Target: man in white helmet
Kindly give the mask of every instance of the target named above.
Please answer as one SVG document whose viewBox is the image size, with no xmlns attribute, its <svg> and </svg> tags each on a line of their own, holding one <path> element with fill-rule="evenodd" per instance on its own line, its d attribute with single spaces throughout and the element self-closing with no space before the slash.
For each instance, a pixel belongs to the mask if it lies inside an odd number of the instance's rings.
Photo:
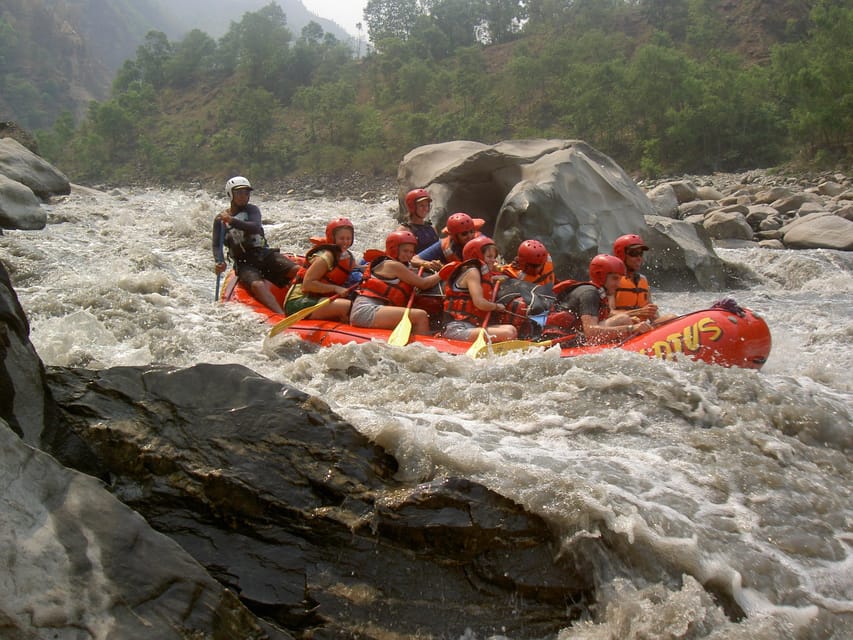
<svg viewBox="0 0 853 640">
<path fill-rule="evenodd" d="M 216 273 L 221 273 L 227 269 L 223 246 L 227 247 L 239 280 L 252 294 L 259 301 L 277 313 L 284 314 L 284 310 L 270 290 L 265 279 L 280 287 L 287 286 L 300 267 L 278 251 L 269 247 L 265 237 L 260 209 L 249 202 L 252 186 L 244 176 L 234 176 L 226 182 L 225 188 L 230 200 L 230 206 L 216 217 L 213 224 L 212 245 Z"/>
</svg>

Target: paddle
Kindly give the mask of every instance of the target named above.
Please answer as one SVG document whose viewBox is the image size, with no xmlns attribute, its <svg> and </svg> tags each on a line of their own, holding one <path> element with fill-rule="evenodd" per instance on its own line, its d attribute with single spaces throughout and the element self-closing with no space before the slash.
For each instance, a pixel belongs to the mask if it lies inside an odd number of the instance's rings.
<svg viewBox="0 0 853 640">
<path fill-rule="evenodd" d="M 225 229 L 225 225 L 220 219 L 219 252 L 224 254 L 224 245 Z M 217 302 L 219 299 L 220 288 L 221 284 L 222 272 L 218 272 L 216 278 L 215 294 L 214 298 L 214 302 Z"/>
<path fill-rule="evenodd" d="M 409 317 L 409 313 L 415 297 L 416 289 L 413 288 L 403 315 L 401 319 L 388 338 L 388 344 L 394 346 L 405 346 L 408 342 L 411 334 L 412 324 Z M 420 277 L 425 267 L 421 267 L 418 272 L 418 276 Z"/>
<path fill-rule="evenodd" d="M 515 350 L 523 350 L 531 348 L 547 348 L 561 343 L 576 338 L 578 334 L 572 334 L 563 337 L 542 341 L 533 341 L 517 339 L 492 343 L 489 351 L 488 345 L 484 345 L 477 357 L 481 357 L 489 355 L 490 350 L 492 354 L 498 355 Z"/>
<path fill-rule="evenodd" d="M 491 315 L 492 310 L 489 310 L 486 314 L 476 339 L 465 353 L 471 357 L 476 357 L 483 348 L 487 346 L 488 333 L 486 328 Z M 498 280 L 495 284 L 492 294 L 491 301 L 494 303 L 500 283 Z"/>
<path fill-rule="evenodd" d="M 296 323 L 310 315 L 314 312 L 330 303 L 336 299 L 346 296 L 358 287 L 361 283 L 355 283 L 343 292 L 325 298 L 318 303 L 288 316 L 274 325 L 269 333 L 269 337 L 273 337 Z"/>
</svg>

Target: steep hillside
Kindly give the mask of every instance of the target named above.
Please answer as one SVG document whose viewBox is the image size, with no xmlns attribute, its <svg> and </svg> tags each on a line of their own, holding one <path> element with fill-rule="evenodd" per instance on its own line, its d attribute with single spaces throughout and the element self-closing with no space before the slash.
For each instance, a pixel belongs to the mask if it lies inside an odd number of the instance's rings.
<svg viewBox="0 0 853 640">
<path fill-rule="evenodd" d="M 174 42 L 196 27 L 217 38 L 222 35 L 248 11 L 254 11 L 268 4 L 269 0 L 102 0 L 4 0 L 0 5 L 0 120 L 17 122 L 27 129 L 49 128 L 62 112 L 71 111 L 77 120 L 84 117 L 89 101 L 106 99 L 115 74 L 125 60 L 135 58 L 137 49 L 150 30 L 162 31 Z M 345 43 L 351 38 L 338 26 L 307 11 L 300 0 L 277 0 L 288 18 L 288 26 L 296 37 L 310 21 L 314 21 Z"/>
</svg>

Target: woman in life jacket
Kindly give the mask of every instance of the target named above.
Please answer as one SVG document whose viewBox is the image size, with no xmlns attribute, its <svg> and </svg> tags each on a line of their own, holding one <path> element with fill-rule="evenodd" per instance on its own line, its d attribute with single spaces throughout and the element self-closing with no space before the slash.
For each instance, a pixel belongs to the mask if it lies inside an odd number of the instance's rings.
<svg viewBox="0 0 853 640">
<path fill-rule="evenodd" d="M 417 240 L 415 251 L 417 253 L 429 247 L 439 241 L 438 233 L 432 223 L 427 220 L 430 210 L 432 199 L 426 189 L 420 188 L 408 192 L 404 200 L 409 219 L 402 223 L 398 230 L 407 230 L 412 232 Z"/>
<path fill-rule="evenodd" d="M 453 266 L 449 265 L 444 269 L 448 271 L 446 279 L 448 285 L 445 294 L 444 309 L 446 325 L 442 335 L 446 338 L 471 342 L 477 339 L 480 329 L 485 323 L 491 340 L 500 341 L 517 338 L 517 329 L 511 324 L 486 324 L 492 313 L 505 310 L 505 305 L 492 301 L 494 288 L 493 277 L 497 271 L 496 266 L 498 255 L 497 247 L 490 238 L 481 235 L 469 241 L 462 250 L 463 261 Z"/>
<path fill-rule="evenodd" d="M 325 297 L 346 292 L 346 284 L 355 265 L 356 261 L 349 249 L 354 239 L 354 225 L 348 218 L 337 218 L 327 224 L 324 238 L 310 238 L 315 246 L 306 253 L 305 260 L 306 266 L 301 267 L 297 276 L 297 281 L 290 289 L 285 299 L 285 313 L 291 314 L 318 303 Z M 351 303 L 348 298 L 340 297 L 321 307 L 307 317 L 314 320 L 330 319 L 347 322 Z"/>
<path fill-rule="evenodd" d="M 582 333 L 584 342 L 591 344 L 607 343 L 625 339 L 637 333 L 645 333 L 652 328 L 650 323 L 646 321 L 634 325 L 631 317 L 626 314 L 611 315 L 608 297 L 614 293 L 621 278 L 626 272 L 624 263 L 617 257 L 606 254 L 599 254 L 592 259 L 589 266 L 590 281 L 573 283 L 558 292 L 558 306 L 563 310 L 571 312 L 575 319 L 574 329 Z"/>
<path fill-rule="evenodd" d="M 385 254 L 372 260 L 362 280 L 358 295 L 353 302 L 350 314 L 350 324 L 360 327 L 392 329 L 399 323 L 405 313 L 408 302 L 414 289 L 429 289 L 439 282 L 440 278 L 437 273 L 423 278 L 412 270 L 409 263 L 414 254 L 417 239 L 413 233 L 407 230 L 391 232 L 385 239 Z M 423 335 L 430 334 L 430 320 L 427 312 L 421 309 L 412 308 L 409 312 L 413 333 Z"/>
<path fill-rule="evenodd" d="M 463 260 L 462 251 L 466 243 L 473 238 L 479 235 L 480 228 L 485 224 L 485 220 L 478 218 L 474 218 L 463 212 L 456 212 L 449 217 L 443 231 L 446 235 L 437 242 L 415 255 L 412 260 L 412 266 L 417 267 L 423 267 L 429 270 L 438 271 L 443 265 Z"/>
<path fill-rule="evenodd" d="M 610 300 L 610 308 L 615 312 L 626 313 L 635 318 L 643 320 L 653 320 L 660 323 L 674 318 L 674 314 L 661 315 L 657 305 L 652 302 L 649 284 L 647 278 L 639 272 L 644 260 L 644 253 L 649 250 L 639 235 L 633 234 L 627 234 L 615 239 L 613 246 L 613 254 L 624 262 L 626 267 L 626 274 L 622 277 L 616 290 Z"/>
<path fill-rule="evenodd" d="M 529 239 L 522 242 L 519 246 L 516 257 L 511 264 L 501 266 L 501 272 L 513 278 L 541 285 L 554 284 L 556 280 L 551 256 L 546 248 L 539 240 Z"/>
</svg>

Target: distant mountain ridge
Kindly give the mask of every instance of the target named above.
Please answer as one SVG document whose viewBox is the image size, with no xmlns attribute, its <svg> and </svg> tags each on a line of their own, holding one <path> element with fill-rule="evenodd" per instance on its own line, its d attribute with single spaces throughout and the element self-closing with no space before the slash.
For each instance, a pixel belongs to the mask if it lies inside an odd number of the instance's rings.
<svg viewBox="0 0 853 640">
<path fill-rule="evenodd" d="M 116 72 L 126 60 L 135 58 L 137 49 L 149 31 L 162 31 L 173 41 L 181 40 L 190 30 L 198 29 L 217 39 L 227 32 L 232 22 L 239 22 L 245 13 L 255 11 L 269 4 L 269 0 L 93 0 L 4 0 L 0 5 L 0 120 L 17 122 L 26 129 L 49 128 L 62 111 L 70 111 L 80 118 L 91 100 L 106 100 Z M 307 10 L 300 0 L 275 0 L 287 17 L 288 26 L 296 38 L 311 20 L 344 43 L 353 37 L 334 22 L 318 17 Z"/>
</svg>

